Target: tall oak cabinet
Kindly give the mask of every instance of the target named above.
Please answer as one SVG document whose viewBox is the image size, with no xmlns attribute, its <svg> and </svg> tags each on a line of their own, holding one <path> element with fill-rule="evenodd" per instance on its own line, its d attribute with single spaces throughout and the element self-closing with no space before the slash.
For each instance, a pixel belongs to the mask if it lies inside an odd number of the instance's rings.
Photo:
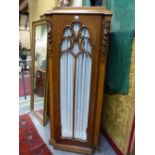
<svg viewBox="0 0 155 155">
<path fill-rule="evenodd" d="M 87 154 L 92 154 L 99 146 L 100 126 L 103 101 L 104 87 L 106 64 L 110 27 L 110 23 L 112 14 L 111 11 L 101 7 L 85 7 L 81 8 L 69 7 L 64 8 L 56 8 L 45 13 L 46 18 L 48 22 L 48 66 L 49 88 L 50 112 L 51 133 L 50 142 L 55 148 L 70 151 Z"/>
</svg>

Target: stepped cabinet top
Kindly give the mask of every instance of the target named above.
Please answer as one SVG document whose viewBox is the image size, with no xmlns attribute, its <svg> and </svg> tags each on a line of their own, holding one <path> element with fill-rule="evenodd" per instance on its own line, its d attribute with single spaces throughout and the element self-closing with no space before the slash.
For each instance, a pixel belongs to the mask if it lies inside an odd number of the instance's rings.
<svg viewBox="0 0 155 155">
<path fill-rule="evenodd" d="M 103 15 L 107 15 L 111 16 L 112 15 L 112 11 L 109 10 L 104 7 L 57 7 L 52 10 L 48 10 L 50 11 L 45 12 L 45 15 L 58 14 L 90 14 Z"/>
</svg>

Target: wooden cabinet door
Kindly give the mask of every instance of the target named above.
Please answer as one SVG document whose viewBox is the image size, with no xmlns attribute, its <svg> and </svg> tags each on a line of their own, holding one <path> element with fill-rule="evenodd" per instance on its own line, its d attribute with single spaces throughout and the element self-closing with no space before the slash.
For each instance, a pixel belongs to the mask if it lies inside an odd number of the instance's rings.
<svg viewBox="0 0 155 155">
<path fill-rule="evenodd" d="M 93 15 L 95 16 L 83 15 L 53 15 L 53 21 L 52 25 L 53 35 L 53 52 L 52 56 L 53 76 L 53 90 L 54 112 L 54 136 L 57 143 L 90 147 L 93 145 L 93 133 L 95 118 L 95 114 L 97 82 L 98 63 L 100 39 L 101 21 L 101 16 Z"/>
</svg>

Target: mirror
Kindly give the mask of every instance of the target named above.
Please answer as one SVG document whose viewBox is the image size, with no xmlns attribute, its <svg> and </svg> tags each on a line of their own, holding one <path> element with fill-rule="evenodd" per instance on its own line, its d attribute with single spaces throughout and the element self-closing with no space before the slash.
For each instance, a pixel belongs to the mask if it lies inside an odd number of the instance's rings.
<svg viewBox="0 0 155 155">
<path fill-rule="evenodd" d="M 31 110 L 32 114 L 34 114 L 39 121 L 44 125 L 46 124 L 46 120 L 47 102 L 47 80 L 47 76 L 46 72 L 47 68 L 46 64 L 47 64 L 47 23 L 45 20 L 41 20 L 32 23 L 32 69 L 31 74 L 32 80 L 31 99 Z"/>
</svg>

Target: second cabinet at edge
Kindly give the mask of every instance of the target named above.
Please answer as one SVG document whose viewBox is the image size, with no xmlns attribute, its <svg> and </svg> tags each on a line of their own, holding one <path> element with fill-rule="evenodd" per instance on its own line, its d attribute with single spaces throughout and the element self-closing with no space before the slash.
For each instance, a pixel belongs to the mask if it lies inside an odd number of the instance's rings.
<svg viewBox="0 0 155 155">
<path fill-rule="evenodd" d="M 56 8 L 49 12 L 45 13 L 48 24 L 48 65 L 49 87 L 50 111 L 51 134 L 50 141 L 54 146 L 55 148 L 70 151 L 88 154 L 92 154 L 99 145 L 100 128 L 101 114 L 103 101 L 104 85 L 106 65 L 106 61 L 110 28 L 110 22 L 112 14 L 110 11 L 100 7 L 86 7 L 81 8 L 67 7 L 65 8 Z"/>
</svg>

